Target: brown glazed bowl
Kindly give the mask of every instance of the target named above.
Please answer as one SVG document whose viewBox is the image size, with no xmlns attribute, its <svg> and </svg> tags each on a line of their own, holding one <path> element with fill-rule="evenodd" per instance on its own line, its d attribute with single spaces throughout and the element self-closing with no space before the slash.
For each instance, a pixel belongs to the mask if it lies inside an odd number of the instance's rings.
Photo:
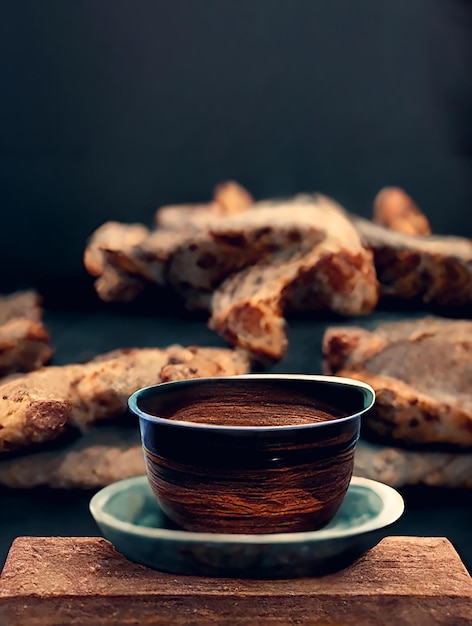
<svg viewBox="0 0 472 626">
<path fill-rule="evenodd" d="M 130 410 L 139 416 L 142 442 L 149 482 L 164 513 L 179 526 L 187 531 L 248 534 L 300 532 L 319 529 L 329 523 L 342 503 L 352 476 L 355 446 L 359 436 L 361 415 L 374 404 L 374 389 L 363 383 L 345 378 L 306 375 L 250 374 L 242 376 L 203 378 L 164 383 L 138 390 L 129 400 Z"/>
</svg>

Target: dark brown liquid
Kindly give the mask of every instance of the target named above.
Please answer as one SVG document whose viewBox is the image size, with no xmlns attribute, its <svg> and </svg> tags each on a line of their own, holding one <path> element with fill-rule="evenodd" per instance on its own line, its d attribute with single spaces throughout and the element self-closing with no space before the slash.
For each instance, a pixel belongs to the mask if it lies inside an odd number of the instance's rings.
<svg viewBox="0 0 472 626">
<path fill-rule="evenodd" d="M 256 427 L 267 426 L 284 426 L 300 424 L 308 424 L 336 419 L 342 415 L 331 407 L 322 407 L 311 404 L 288 404 L 265 400 L 261 402 L 256 400 L 240 401 L 236 404 L 230 404 L 226 401 L 214 399 L 185 406 L 176 411 L 169 419 L 216 425 Z"/>
</svg>

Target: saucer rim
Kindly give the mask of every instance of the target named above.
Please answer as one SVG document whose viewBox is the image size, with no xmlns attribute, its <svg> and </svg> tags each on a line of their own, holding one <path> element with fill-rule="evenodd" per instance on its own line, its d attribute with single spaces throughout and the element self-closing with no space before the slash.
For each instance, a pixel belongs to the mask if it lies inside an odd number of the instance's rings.
<svg viewBox="0 0 472 626">
<path fill-rule="evenodd" d="M 90 500 L 89 509 L 97 524 L 109 527 L 128 535 L 154 540 L 166 540 L 180 543 L 184 541 L 211 544 L 247 543 L 256 544 L 279 544 L 288 543 L 295 544 L 310 541 L 320 542 L 325 541 L 340 540 L 361 535 L 382 529 L 392 524 L 400 518 L 404 511 L 405 506 L 403 498 L 396 489 L 384 483 L 363 477 L 353 476 L 347 491 L 353 487 L 360 487 L 372 492 L 379 496 L 383 505 L 378 514 L 359 525 L 344 529 L 338 529 L 334 526 L 312 531 L 283 533 L 245 534 L 216 533 L 188 531 L 181 529 L 154 528 L 146 526 L 139 526 L 130 522 L 120 520 L 103 509 L 111 498 L 133 485 L 141 485 L 149 481 L 146 474 L 120 480 L 108 485 L 97 492 Z"/>
</svg>

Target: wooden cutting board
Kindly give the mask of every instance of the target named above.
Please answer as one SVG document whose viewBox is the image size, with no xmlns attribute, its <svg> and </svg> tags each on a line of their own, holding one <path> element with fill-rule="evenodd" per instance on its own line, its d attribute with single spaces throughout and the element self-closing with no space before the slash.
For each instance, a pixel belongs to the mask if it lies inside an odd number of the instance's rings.
<svg viewBox="0 0 472 626">
<path fill-rule="evenodd" d="M 169 626 L 217 624 L 275 625 L 298 624 L 385 626 L 411 625 L 418 626 L 472 624 L 472 580 L 451 543 L 446 538 L 388 537 L 346 569 L 321 577 L 275 580 L 204 578 L 161 573 L 131 562 L 115 551 L 112 545 L 103 538 L 42 537 L 19 537 L 12 545 L 0 581 L 0 625 L 5 626 L 43 626 L 74 625 L 87 626 L 162 625 Z"/>
</svg>

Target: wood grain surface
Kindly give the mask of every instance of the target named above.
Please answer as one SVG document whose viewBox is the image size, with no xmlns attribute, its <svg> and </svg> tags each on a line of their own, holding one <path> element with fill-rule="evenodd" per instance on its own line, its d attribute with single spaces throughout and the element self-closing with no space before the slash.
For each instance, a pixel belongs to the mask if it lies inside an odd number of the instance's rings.
<svg viewBox="0 0 472 626">
<path fill-rule="evenodd" d="M 57 626 L 65 624 L 87 626 L 163 625 L 248 624 L 322 624 L 327 626 L 359 624 L 366 626 L 415 625 L 463 625 L 472 623 L 472 581 L 451 543 L 446 538 L 388 537 L 349 567 L 336 573 L 320 577 L 276 580 L 205 578 L 166 574 L 132 563 L 115 551 L 111 544 L 103 538 L 41 537 L 19 537 L 13 543 L 0 580 L 0 623 L 10 626 Z"/>
<path fill-rule="evenodd" d="M 162 509 L 170 519 L 186 530 L 200 532 L 253 533 L 300 532 L 319 529 L 329 523 L 339 509 L 348 488 L 354 465 L 354 448 L 359 436 L 360 416 L 373 401 L 374 394 L 360 385 L 339 379 L 291 375 L 253 374 L 241 377 L 218 377 L 176 381 L 141 390 L 130 399 L 130 409 L 139 415 L 148 479 Z"/>
</svg>

